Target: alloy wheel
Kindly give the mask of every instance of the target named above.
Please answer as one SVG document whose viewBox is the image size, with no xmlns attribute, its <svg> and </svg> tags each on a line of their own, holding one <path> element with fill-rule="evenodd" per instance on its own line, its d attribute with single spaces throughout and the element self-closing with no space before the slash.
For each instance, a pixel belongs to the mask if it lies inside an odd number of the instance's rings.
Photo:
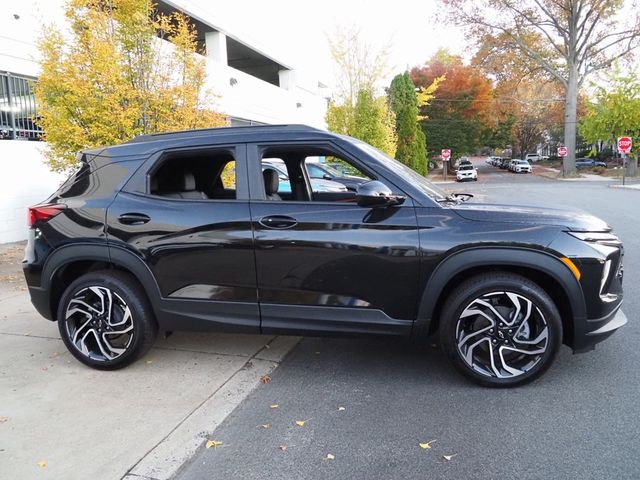
<svg viewBox="0 0 640 480">
<path fill-rule="evenodd" d="M 470 302 L 462 312 L 457 320 L 456 329 L 456 344 L 458 353 L 466 364 L 477 373 L 489 377 L 500 379 L 510 379 L 524 375 L 541 362 L 549 344 L 549 327 L 543 313 L 531 300 L 520 294 L 507 291 L 498 291 L 484 294 Z"/>
<path fill-rule="evenodd" d="M 68 303 L 65 313 L 65 327 L 68 338 L 73 345 L 82 355 L 95 361 L 103 362 L 112 361 L 125 353 L 133 341 L 134 331 L 134 320 L 129 307 L 119 295 L 110 289 L 102 286 L 90 286 L 77 291 Z"/>
</svg>

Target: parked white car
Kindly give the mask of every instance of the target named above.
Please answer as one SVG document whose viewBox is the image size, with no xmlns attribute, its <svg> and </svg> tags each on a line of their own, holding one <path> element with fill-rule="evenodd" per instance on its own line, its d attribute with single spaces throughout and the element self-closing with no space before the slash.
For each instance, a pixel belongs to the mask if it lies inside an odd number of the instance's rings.
<svg viewBox="0 0 640 480">
<path fill-rule="evenodd" d="M 528 161 L 526 160 L 513 160 L 510 167 L 511 170 L 516 173 L 530 173 L 532 172 L 532 168 Z"/>
<path fill-rule="evenodd" d="M 474 166 L 469 164 L 464 164 L 466 165 L 461 165 L 458 169 L 456 173 L 456 177 L 457 181 L 463 181 L 468 180 L 473 181 L 477 181 L 477 171 Z"/>
<path fill-rule="evenodd" d="M 546 160 L 550 159 L 549 158 L 549 156 L 531 153 L 525 156 L 525 160 L 529 162 L 536 162 Z"/>
</svg>

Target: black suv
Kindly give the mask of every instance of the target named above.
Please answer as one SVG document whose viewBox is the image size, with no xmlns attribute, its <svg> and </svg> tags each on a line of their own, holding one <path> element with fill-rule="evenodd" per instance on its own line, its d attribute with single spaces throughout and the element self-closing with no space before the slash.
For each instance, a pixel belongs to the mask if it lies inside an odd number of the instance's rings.
<svg viewBox="0 0 640 480">
<path fill-rule="evenodd" d="M 487 386 L 510 386 L 530 381 L 548 368 L 563 342 L 576 351 L 587 351 L 627 322 L 622 310 L 622 245 L 604 222 L 592 216 L 553 210 L 462 202 L 465 196 L 445 194 L 420 175 L 359 140 L 303 126 L 290 125 L 212 129 L 143 136 L 118 146 L 88 150 L 78 155 L 79 169 L 45 203 L 29 208 L 30 237 L 23 266 L 33 304 L 45 318 L 57 321 L 64 344 L 79 361 L 98 369 L 116 369 L 132 362 L 152 346 L 158 331 L 199 330 L 277 334 L 332 335 L 390 335 L 425 340 L 435 334 L 452 363 L 470 379 Z M 312 192 L 307 164 L 328 156 L 349 164 L 365 181 L 354 191 Z M 263 159 L 280 160 L 288 172 L 292 191 L 278 192 L 278 173 L 261 167 Z"/>
</svg>

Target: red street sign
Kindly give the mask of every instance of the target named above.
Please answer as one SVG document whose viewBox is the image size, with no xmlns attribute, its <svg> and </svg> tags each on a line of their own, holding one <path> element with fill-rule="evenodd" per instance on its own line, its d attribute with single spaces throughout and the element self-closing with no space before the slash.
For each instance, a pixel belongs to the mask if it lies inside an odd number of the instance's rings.
<svg viewBox="0 0 640 480">
<path fill-rule="evenodd" d="M 559 157 L 565 157 L 567 154 L 567 148 L 563 146 L 559 147 L 558 146 L 557 152 Z"/>
<path fill-rule="evenodd" d="M 448 160 L 451 156 L 451 150 L 449 149 L 442 149 L 441 151 L 441 155 L 443 159 Z"/>
<path fill-rule="evenodd" d="M 632 138 L 630 137 L 620 137 L 617 142 L 619 153 L 623 154 L 627 154 L 631 152 L 632 146 Z"/>
</svg>

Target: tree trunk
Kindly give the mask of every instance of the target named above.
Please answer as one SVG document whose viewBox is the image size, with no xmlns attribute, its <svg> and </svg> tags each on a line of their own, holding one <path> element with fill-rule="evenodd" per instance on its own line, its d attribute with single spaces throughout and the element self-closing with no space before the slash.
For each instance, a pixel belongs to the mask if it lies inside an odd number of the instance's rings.
<svg viewBox="0 0 640 480">
<path fill-rule="evenodd" d="M 627 156 L 626 167 L 626 175 L 630 177 L 636 177 L 638 174 L 638 158 L 634 156 L 629 156 L 628 158 Z"/>
<path fill-rule="evenodd" d="M 577 113 L 578 79 L 578 73 L 575 65 L 570 67 L 568 81 L 566 89 L 565 107 L 564 144 L 567 149 L 567 154 L 564 158 L 563 163 L 563 176 L 566 177 L 574 175 L 576 171 L 575 167 L 576 151 L 576 135 Z"/>
</svg>

